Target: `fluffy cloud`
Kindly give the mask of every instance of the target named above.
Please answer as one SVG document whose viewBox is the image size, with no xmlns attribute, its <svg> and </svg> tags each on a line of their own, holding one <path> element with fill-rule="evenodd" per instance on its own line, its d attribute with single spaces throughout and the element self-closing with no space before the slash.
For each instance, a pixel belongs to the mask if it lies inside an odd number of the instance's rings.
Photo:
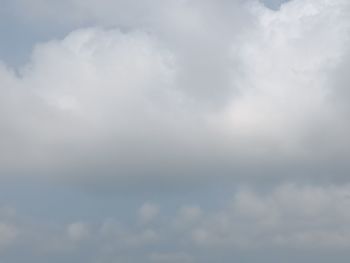
<svg viewBox="0 0 350 263">
<path fill-rule="evenodd" d="M 330 186 L 326 187 L 302 186 L 291 184 L 284 184 L 272 189 L 266 193 L 243 189 L 236 194 L 228 210 L 221 211 L 204 220 L 202 226 L 198 226 L 192 233 L 193 240 L 200 245 L 212 247 L 229 246 L 244 248 L 261 247 L 284 247 L 310 249 L 321 248 L 330 250 L 350 247 L 350 230 L 347 223 L 349 219 L 349 186 Z"/>
<path fill-rule="evenodd" d="M 349 82 L 350 2 L 346 0 L 294 0 L 284 4 L 279 10 L 268 9 L 260 1 L 190 0 L 172 1 L 150 0 L 143 1 L 16 0 L 3 2 L 5 6 L 19 22 L 35 28 L 70 31 L 66 36 L 37 44 L 27 64 L 15 68 L 0 62 L 0 169 L 1 201 L 17 204 L 26 211 L 36 206 L 31 215 L 22 216 L 10 208 L 0 208 L 0 253 L 6 262 L 20 262 L 29 257 L 36 262 L 144 262 L 212 262 L 219 259 L 223 262 L 232 262 L 232 254 L 237 255 L 237 261 L 261 262 L 261 258 L 250 260 L 241 255 L 262 253 L 265 258 L 274 252 L 290 254 L 294 251 L 309 253 L 314 260 L 298 260 L 302 262 L 322 262 L 320 252 L 330 255 L 336 253 L 339 262 L 350 246 L 349 179 Z M 109 187 L 113 190 L 113 197 L 103 191 L 102 197 L 91 194 Z M 91 187 L 80 193 L 71 183 Z M 53 191 L 38 193 L 48 185 Z M 63 180 L 66 185 L 56 184 L 55 180 Z M 270 262 L 280 262 L 284 260 L 265 259 Z M 135 218 L 125 215 L 131 211 Z M 121 197 L 127 201 L 115 200 Z"/>
<path fill-rule="evenodd" d="M 212 262 L 218 252 L 223 258 L 224 262 L 229 262 L 229 253 L 258 253 L 262 250 L 269 251 L 294 251 L 298 253 L 308 252 L 313 258 L 317 258 L 319 251 L 343 253 L 350 248 L 350 230 L 348 222 L 350 218 L 350 185 L 339 186 L 335 185 L 323 186 L 300 185 L 294 184 L 281 184 L 269 189 L 261 189 L 249 187 L 243 187 L 232 196 L 231 202 L 216 209 L 201 209 L 196 206 L 169 207 L 171 213 L 163 213 L 154 220 L 153 229 L 144 224 L 140 225 L 137 219 L 126 222 L 119 222 L 117 217 L 94 222 L 90 221 L 78 221 L 66 225 L 59 222 L 54 223 L 38 218 L 33 218 L 32 222 L 41 221 L 32 225 L 23 222 L 23 218 L 12 219 L 21 223 L 14 224 L 8 221 L 0 224 L 0 234 L 1 246 L 4 250 L 10 243 L 14 249 L 24 246 L 33 251 L 31 255 L 33 259 L 52 258 L 59 254 L 61 258 L 68 258 L 77 257 L 81 259 L 88 255 L 90 262 L 107 262 L 129 258 L 130 262 L 139 262 L 142 258 L 147 262 Z M 138 253 L 130 252 L 137 249 Z"/>
<path fill-rule="evenodd" d="M 74 31 L 65 38 L 38 45 L 35 49 L 30 63 L 16 71 L 2 65 L 0 70 L 1 94 L 1 165 L 3 173 L 54 174 L 94 178 L 104 176 L 112 178 L 150 176 L 191 176 L 260 174 L 258 167 L 263 167 L 269 176 L 301 168 L 307 174 L 324 173 L 315 166 L 326 164 L 334 174 L 343 173 L 332 164 L 336 159 L 346 170 L 347 164 L 341 156 L 347 153 L 346 135 L 348 131 L 345 92 L 342 86 L 344 75 L 341 68 L 347 55 L 349 20 L 346 13 L 350 5 L 345 1 L 296 1 L 284 5 L 280 11 L 274 12 L 257 3 L 242 5 L 235 2 L 231 5 L 209 1 L 204 4 L 181 2 L 181 16 L 188 15 L 189 22 L 184 27 L 179 24 L 180 18 L 175 15 L 174 21 L 165 23 L 150 34 L 136 29 L 128 32 L 95 28 Z M 224 10 L 245 10 L 237 17 L 233 18 Z M 219 22 L 214 21 L 208 10 L 214 10 Z M 244 27 L 236 25 L 247 22 Z"/>
</svg>

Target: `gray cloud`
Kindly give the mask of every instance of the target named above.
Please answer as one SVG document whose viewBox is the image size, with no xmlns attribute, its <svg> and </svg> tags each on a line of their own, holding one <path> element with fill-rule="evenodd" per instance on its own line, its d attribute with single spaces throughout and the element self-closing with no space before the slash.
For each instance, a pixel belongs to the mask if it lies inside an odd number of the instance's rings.
<svg viewBox="0 0 350 263">
<path fill-rule="evenodd" d="M 345 13 L 349 5 L 340 1 L 336 3 L 294 1 L 283 6 L 281 11 L 273 12 L 256 3 L 238 8 L 241 4 L 233 3 L 232 10 L 246 10 L 237 17 L 232 18 L 226 2 L 215 3 L 209 0 L 201 5 L 182 3 L 178 12 L 153 32 L 108 30 L 96 28 L 74 31 L 65 38 L 38 45 L 34 50 L 31 61 L 17 73 L 3 65 L 1 70 L 2 96 L 2 170 L 11 173 L 42 173 L 93 176 L 131 177 L 148 176 L 194 176 L 231 175 L 236 176 L 261 173 L 257 167 L 263 166 L 266 174 L 274 174 L 299 167 L 315 167 L 347 153 L 343 139 L 348 128 L 344 117 L 338 114 L 340 106 L 333 103 L 331 94 L 344 98 L 333 85 L 334 67 L 343 62 L 340 58 L 346 58 L 349 23 Z M 338 26 L 335 30 L 324 30 L 325 18 L 332 19 Z M 189 21 L 181 25 L 184 14 Z M 338 160 L 347 168 L 346 160 Z M 220 16 L 219 23 L 213 20 Z M 166 15 L 166 10 L 159 15 Z"/>
<path fill-rule="evenodd" d="M 36 1 L 17 0 L 5 3 L 11 18 L 35 30 L 47 27 L 56 38 L 36 44 L 27 63 L 14 67 L 3 61 L 0 65 L 0 183 L 15 182 L 7 191 L 18 190 L 18 196 L 2 194 L 4 203 L 23 199 L 37 191 L 23 185 L 30 181 L 38 189 L 48 187 L 48 191 L 26 203 L 46 211 L 23 216 L 10 208 L 0 208 L 0 251 L 8 263 L 26 258 L 45 262 L 49 260 L 83 262 L 211 262 L 220 256 L 223 262 L 231 262 L 235 255 L 240 261 L 259 262 L 262 254 L 270 262 L 276 262 L 297 250 L 301 262 L 325 261 L 336 253 L 335 262 L 345 262 L 349 241 L 348 213 L 349 131 L 348 81 L 350 17 L 348 0 L 292 0 L 273 11 L 258 1 L 127 1 Z M 114 207 L 113 199 L 126 198 Z M 52 211 L 58 218 L 54 220 L 46 215 Z"/>
<path fill-rule="evenodd" d="M 232 251 L 238 260 L 246 254 L 258 254 L 265 250 L 267 257 L 271 250 L 288 254 L 291 250 L 298 254 L 308 253 L 312 260 L 320 259 L 320 251 L 331 253 L 335 251 L 340 254 L 335 262 L 344 262 L 341 255 L 347 251 L 350 245 L 349 218 L 349 185 L 337 186 L 338 185 L 319 186 L 288 184 L 280 184 L 266 192 L 256 188 L 243 187 L 233 195 L 232 200 L 227 205 L 212 211 L 195 206 L 186 205 L 172 210 L 172 214 L 164 214 L 160 212 L 151 225 L 147 224 L 140 225 L 137 219 L 122 223 L 116 218 L 105 218 L 100 221 L 48 222 L 37 223 L 37 218 L 28 219 L 19 215 L 11 216 L 13 223 L 8 222 L 9 218 L 2 216 L 0 220 L 0 240 L 4 255 L 23 246 L 34 260 L 54 258 L 59 254 L 62 258 L 82 260 L 86 256 L 90 257 L 87 262 L 108 262 L 128 257 L 131 262 L 139 262 L 142 258 L 147 262 L 173 262 L 181 259 L 187 262 L 211 262 L 220 252 L 224 262 L 228 262 Z M 300 262 L 307 262 L 304 257 Z M 138 253 L 130 253 L 137 249 Z M 271 262 L 279 262 L 276 258 Z M 144 205 L 139 209 L 144 209 Z"/>
</svg>

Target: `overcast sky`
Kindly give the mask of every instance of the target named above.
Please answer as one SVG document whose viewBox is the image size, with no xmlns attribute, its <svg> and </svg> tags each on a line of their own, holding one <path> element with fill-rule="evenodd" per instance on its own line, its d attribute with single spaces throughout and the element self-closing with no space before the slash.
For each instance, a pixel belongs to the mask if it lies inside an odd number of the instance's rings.
<svg viewBox="0 0 350 263">
<path fill-rule="evenodd" d="M 350 90 L 350 1 L 345 0 L 66 0 L 0 0 L 0 263 L 74 263 L 233 263 L 329 263 L 346 263 L 350 256 Z"/>
</svg>

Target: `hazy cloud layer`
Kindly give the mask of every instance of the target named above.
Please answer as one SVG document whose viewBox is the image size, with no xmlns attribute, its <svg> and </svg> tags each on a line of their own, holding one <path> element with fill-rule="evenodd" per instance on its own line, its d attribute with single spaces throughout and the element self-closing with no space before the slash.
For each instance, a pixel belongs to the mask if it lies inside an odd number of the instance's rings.
<svg viewBox="0 0 350 263">
<path fill-rule="evenodd" d="M 89 262 L 93 263 L 136 262 L 230 262 L 234 259 L 242 262 L 304 262 L 346 262 L 350 245 L 349 210 L 349 141 L 350 94 L 348 90 L 350 58 L 350 2 L 346 0 L 291 0 L 278 8 L 280 1 L 240 1 L 212 0 L 82 1 L 4 0 L 5 17 L 1 19 L 10 23 L 14 21 L 31 32 L 42 32 L 49 41 L 37 41 L 27 62 L 19 66 L 11 66 L 11 52 L 0 61 L 0 216 L 0 262 L 20 262 L 28 258 L 34 262 Z M 21 43 L 28 48 L 33 44 Z"/>
<path fill-rule="evenodd" d="M 265 192 L 257 189 L 244 187 L 237 192 L 227 206 L 213 211 L 204 211 L 198 205 L 180 207 L 169 214 L 160 213 L 146 224 L 141 225 L 134 220 L 120 223 L 119 218 L 107 218 L 98 222 L 80 221 L 63 224 L 58 222 L 41 224 L 35 223 L 37 218 L 23 220 L 20 215 L 11 215 L 13 223 L 5 223 L 10 219 L 2 214 L 0 221 L 0 246 L 4 257 L 17 248 L 26 247 L 25 253 L 30 253 L 35 261 L 60 255 L 63 259 L 82 259 L 88 254 L 90 258 L 85 262 L 109 262 L 126 258 L 134 262 L 142 260 L 149 262 L 212 262 L 218 252 L 225 263 L 234 253 L 239 261 L 242 252 L 257 253 L 262 250 L 269 251 L 273 249 L 283 251 L 293 250 L 297 253 L 310 253 L 312 260 L 320 259 L 317 251 L 330 252 L 335 250 L 340 254 L 347 252 L 350 245 L 349 210 L 350 185 L 338 186 L 332 185 L 326 187 L 290 184 L 281 184 Z M 140 212 L 149 214 L 157 205 L 146 203 L 140 207 Z M 346 262 L 340 257 L 337 262 Z"/>
</svg>

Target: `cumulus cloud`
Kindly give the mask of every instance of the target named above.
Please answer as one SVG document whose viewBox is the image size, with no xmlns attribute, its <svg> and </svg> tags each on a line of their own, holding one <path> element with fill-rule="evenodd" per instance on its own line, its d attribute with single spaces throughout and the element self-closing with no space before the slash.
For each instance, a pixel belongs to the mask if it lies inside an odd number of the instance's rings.
<svg viewBox="0 0 350 263">
<path fill-rule="evenodd" d="M 2 64 L 0 72 L 1 77 L 2 169 L 8 173 L 52 174 L 99 177 L 105 175 L 113 177 L 164 176 L 168 175 L 181 176 L 258 174 L 251 167 L 265 166 L 266 174 L 275 175 L 283 169 L 293 170 L 296 162 L 299 167 L 315 167 L 326 159 L 331 162 L 347 152 L 346 135 L 348 127 L 340 98 L 344 99 L 345 94 L 335 79 L 347 55 L 349 20 L 346 15 L 349 5 L 344 1 L 296 1 L 285 4 L 280 11 L 270 11 L 257 2 L 246 4 L 207 1 L 201 4 L 181 2 L 181 16 L 187 14 L 193 23 L 186 22 L 186 27 L 179 26 L 180 18 L 175 15 L 174 22 L 162 24 L 165 28 L 149 32 L 133 29 L 128 32 L 95 28 L 74 31 L 65 38 L 38 45 L 34 50 L 31 61 L 17 72 Z M 244 10 L 237 18 L 225 11 Z M 341 165 L 347 167 L 346 162 L 340 158 Z M 219 22 L 214 22 L 214 17 L 220 17 Z M 209 10 L 214 10 L 215 16 L 210 15 Z"/>
<path fill-rule="evenodd" d="M 202 226 L 198 226 L 192 233 L 193 240 L 201 246 L 233 246 L 242 248 L 263 247 L 283 247 L 311 249 L 320 248 L 326 249 L 347 248 L 350 244 L 349 228 L 347 223 L 349 219 L 349 185 L 324 187 L 308 186 L 300 186 L 293 184 L 282 184 L 265 193 L 255 190 L 243 189 L 237 193 L 228 209 L 221 211 L 202 221 Z"/>
<path fill-rule="evenodd" d="M 23 223 L 16 225 L 7 222 L 0 224 L 0 233 L 1 247 L 6 248 L 10 243 L 14 248 L 22 246 L 30 247 L 38 255 L 52 257 L 58 254 L 69 257 L 89 255 L 91 262 L 108 262 L 112 260 L 136 256 L 128 259 L 132 262 L 139 262 L 142 258 L 148 262 L 196 262 L 200 261 L 211 262 L 219 252 L 228 263 L 230 258 L 226 256 L 230 253 L 256 253 L 262 250 L 294 251 L 301 253 L 307 252 L 317 258 L 318 251 L 329 252 L 336 251 L 340 253 L 348 250 L 350 245 L 350 230 L 348 222 L 350 218 L 350 188 L 349 184 L 341 186 L 337 185 L 320 186 L 289 184 L 280 184 L 271 189 L 265 190 L 249 187 L 243 187 L 232 196 L 232 200 L 227 205 L 214 210 L 185 205 L 177 211 L 172 206 L 172 214 L 163 214 L 153 220 L 157 223 L 151 228 L 146 225 L 140 225 L 136 219 L 128 222 L 119 222 L 117 217 L 95 222 L 89 221 L 78 221 L 67 225 L 57 222 L 53 224 L 47 221 L 30 225 Z M 139 253 L 131 253 L 135 248 Z M 175 221 L 179 224 L 168 224 Z"/>
<path fill-rule="evenodd" d="M 5 4 L 16 16 L 35 27 L 47 24 L 72 31 L 67 36 L 36 44 L 29 63 L 12 69 L 5 62 L 0 63 L 0 181 L 52 182 L 57 179 L 98 190 L 101 185 L 134 194 L 132 184 L 136 182 L 144 191 L 159 198 L 144 199 L 137 204 L 145 204 L 133 212 L 138 216 L 126 224 L 116 218 L 115 213 L 123 214 L 134 200 L 127 200 L 121 210 L 112 214 L 111 219 L 24 223 L 12 210 L 0 209 L 0 249 L 25 245 L 40 255 L 93 256 L 89 262 L 212 262 L 209 254 L 282 248 L 321 251 L 348 250 L 350 242 L 348 197 L 350 193 L 348 182 L 349 160 L 349 144 L 348 72 L 350 53 L 350 2 L 346 0 L 293 0 L 282 5 L 278 11 L 267 8 L 259 1 L 81 1 L 81 0 L 41 1 L 16 0 Z M 220 207 L 204 192 L 211 187 L 226 185 L 217 191 Z M 176 188 L 179 192 L 189 185 L 196 191 L 174 198 L 167 191 Z M 175 208 L 166 205 L 190 198 Z M 233 196 L 232 203 L 227 201 L 227 191 Z M 156 204 L 143 202 L 155 199 Z M 129 251 L 138 249 L 137 256 Z"/>
</svg>

